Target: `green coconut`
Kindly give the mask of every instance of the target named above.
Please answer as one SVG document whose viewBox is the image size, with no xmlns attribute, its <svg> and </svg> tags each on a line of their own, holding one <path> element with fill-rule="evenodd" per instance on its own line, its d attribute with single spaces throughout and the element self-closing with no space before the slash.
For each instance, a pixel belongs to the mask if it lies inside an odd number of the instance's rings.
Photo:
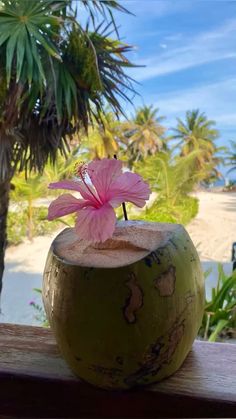
<svg viewBox="0 0 236 419">
<path fill-rule="evenodd" d="M 95 246 L 89 245 L 79 240 L 73 229 L 66 229 L 59 234 L 53 242 L 49 252 L 44 272 L 43 299 L 46 312 L 50 325 L 53 330 L 62 355 L 74 373 L 83 380 L 103 388 L 126 388 L 155 382 L 171 375 L 180 367 L 190 350 L 201 323 L 204 306 L 204 281 L 198 254 L 187 232 L 182 225 L 138 222 L 122 222 L 117 225 L 113 238 L 102 244 Z"/>
</svg>

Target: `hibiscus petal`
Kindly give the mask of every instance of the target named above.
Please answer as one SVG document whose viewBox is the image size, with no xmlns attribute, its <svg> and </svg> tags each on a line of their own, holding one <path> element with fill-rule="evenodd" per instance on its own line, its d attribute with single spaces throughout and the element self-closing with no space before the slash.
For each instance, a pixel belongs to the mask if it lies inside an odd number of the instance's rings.
<svg viewBox="0 0 236 419">
<path fill-rule="evenodd" d="M 104 203 L 107 201 L 107 194 L 113 181 L 122 174 L 122 162 L 118 160 L 114 159 L 107 159 L 105 158 L 101 160 L 95 160 L 89 163 L 87 171 L 94 187 L 95 187 L 101 201 Z"/>
<path fill-rule="evenodd" d="M 59 197 L 50 203 L 48 210 L 48 220 L 52 220 L 59 217 L 72 213 L 76 212 L 81 209 L 87 206 L 88 205 L 88 201 L 82 200 L 80 200 L 76 198 L 70 194 L 66 194 L 59 196 Z"/>
<path fill-rule="evenodd" d="M 151 192 L 148 183 L 144 182 L 141 176 L 137 174 L 126 172 L 120 176 L 116 179 L 114 181 L 111 185 L 109 192 L 109 203 L 114 207 L 118 206 L 123 202 L 130 202 L 134 204 L 139 207 L 143 207 L 149 198 Z"/>
<path fill-rule="evenodd" d="M 50 189 L 64 189 L 71 190 L 79 192 L 84 199 L 88 200 L 92 199 L 93 201 L 94 199 L 92 195 L 86 188 L 82 183 L 81 181 L 65 180 L 57 182 L 51 183 L 50 183 L 48 187 Z"/>
<path fill-rule="evenodd" d="M 90 207 L 83 209 L 79 212 L 75 227 L 76 232 L 77 232 L 80 238 L 92 242 L 103 242 L 112 237 L 115 227 L 116 220 L 116 216 L 113 208 L 108 204 L 106 204 L 99 208 Z"/>
</svg>

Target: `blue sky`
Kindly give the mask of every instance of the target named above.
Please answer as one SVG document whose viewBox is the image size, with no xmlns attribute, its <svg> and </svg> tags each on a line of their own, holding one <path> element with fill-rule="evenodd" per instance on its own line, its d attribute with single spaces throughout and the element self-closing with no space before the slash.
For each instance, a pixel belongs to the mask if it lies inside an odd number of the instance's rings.
<svg viewBox="0 0 236 419">
<path fill-rule="evenodd" d="M 218 0 L 126 0 L 120 2 L 136 16 L 117 14 L 116 18 L 120 25 L 120 33 L 122 40 L 137 47 L 129 56 L 135 64 L 144 64 L 147 67 L 134 69 L 130 73 L 140 84 L 137 89 L 141 96 L 135 98 L 134 102 L 136 106 L 143 104 L 153 104 L 160 109 L 160 114 L 165 115 L 167 126 L 174 126 L 176 117 L 183 117 L 186 110 L 197 108 L 206 113 L 209 119 L 214 119 L 221 134 L 219 145 L 228 144 L 230 139 L 236 140 L 236 1 Z"/>
<path fill-rule="evenodd" d="M 123 41 L 135 46 L 135 50 L 129 54 L 129 58 L 136 64 L 145 65 L 145 67 L 133 69 L 128 73 L 139 83 L 136 88 L 140 95 L 135 97 L 133 102 L 136 107 L 144 104 L 148 105 L 152 104 L 160 109 L 160 115 L 166 116 L 165 123 L 167 127 L 174 127 L 176 123 L 176 117 L 184 118 L 186 110 L 199 108 L 210 119 L 215 120 L 221 135 L 217 145 L 229 145 L 230 140 L 236 141 L 236 0 L 120 0 L 121 4 L 132 12 L 135 16 L 115 12 L 116 21 L 120 27 L 120 35 Z M 126 105 L 127 114 L 135 113 L 131 106 Z"/>
</svg>

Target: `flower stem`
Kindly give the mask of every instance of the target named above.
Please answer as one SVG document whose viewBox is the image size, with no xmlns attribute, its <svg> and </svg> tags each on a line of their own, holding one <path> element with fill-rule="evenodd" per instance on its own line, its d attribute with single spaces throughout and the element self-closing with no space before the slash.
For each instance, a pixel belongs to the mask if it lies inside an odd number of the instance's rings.
<svg viewBox="0 0 236 419">
<path fill-rule="evenodd" d="M 125 202 L 123 202 L 122 205 L 123 213 L 125 221 L 128 221 L 128 219 L 126 207 Z M 114 154 L 114 157 L 117 161 L 117 157 L 116 154 Z"/>
</svg>

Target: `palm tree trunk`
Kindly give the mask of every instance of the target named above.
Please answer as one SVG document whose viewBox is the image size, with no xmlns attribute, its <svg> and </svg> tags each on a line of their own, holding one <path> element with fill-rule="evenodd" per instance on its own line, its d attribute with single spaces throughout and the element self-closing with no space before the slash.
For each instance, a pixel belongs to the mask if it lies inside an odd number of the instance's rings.
<svg viewBox="0 0 236 419">
<path fill-rule="evenodd" d="M 7 217 L 9 201 L 10 181 L 11 180 L 7 180 L 3 182 L 0 182 L 0 293 L 1 295 L 2 285 L 2 280 L 4 269 L 4 260 L 5 252 L 7 237 L 6 229 L 7 225 Z"/>
</svg>

